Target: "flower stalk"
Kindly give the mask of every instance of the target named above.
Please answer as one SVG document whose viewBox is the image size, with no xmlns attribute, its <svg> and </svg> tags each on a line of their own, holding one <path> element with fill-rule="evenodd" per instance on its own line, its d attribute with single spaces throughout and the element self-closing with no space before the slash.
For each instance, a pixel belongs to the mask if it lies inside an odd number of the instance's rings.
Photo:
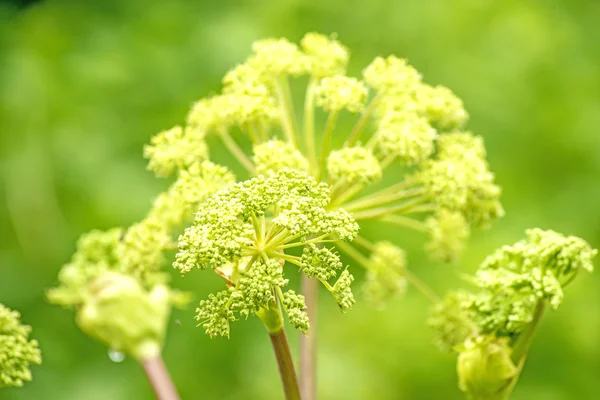
<svg viewBox="0 0 600 400">
<path fill-rule="evenodd" d="M 179 400 L 179 396 L 168 371 L 160 354 L 160 353 L 153 356 L 139 360 L 158 400 Z"/>
<path fill-rule="evenodd" d="M 311 322 L 311 326 L 306 335 L 301 335 L 300 340 L 300 383 L 301 391 L 304 400 L 316 400 L 317 396 L 317 346 L 318 330 L 317 326 L 318 306 L 318 279 L 304 276 L 302 278 L 302 292 L 305 297 L 308 318 Z"/>
</svg>

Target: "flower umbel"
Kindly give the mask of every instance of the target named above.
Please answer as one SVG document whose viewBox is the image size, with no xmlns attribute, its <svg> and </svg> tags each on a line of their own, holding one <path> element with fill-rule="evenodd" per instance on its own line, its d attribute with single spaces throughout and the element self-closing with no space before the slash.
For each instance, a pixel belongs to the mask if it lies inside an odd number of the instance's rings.
<svg viewBox="0 0 600 400">
<path fill-rule="evenodd" d="M 557 309 L 564 297 L 564 288 L 583 270 L 589 272 L 593 270 L 592 260 L 598 252 L 582 239 L 572 236 L 566 236 L 550 230 L 531 229 L 526 232 L 526 239 L 509 246 L 504 246 L 486 258 L 471 281 L 480 289 L 476 292 L 457 292 L 448 296 L 444 302 L 435 306 L 429 324 L 435 330 L 436 342 L 443 350 L 452 350 L 459 353 L 458 369 L 461 389 L 473 398 L 507 399 L 524 362 L 536 327 L 547 303 L 552 309 Z"/>
<path fill-rule="evenodd" d="M 340 240 L 352 240 L 357 234 L 358 226 L 349 214 L 342 210 L 327 211 L 326 207 L 329 202 L 329 191 L 326 184 L 317 182 L 303 173 L 288 169 L 284 169 L 268 176 L 260 176 L 236 184 L 217 193 L 200 206 L 194 222 L 179 239 L 179 249 L 174 266 L 184 274 L 197 267 L 201 269 L 211 268 L 225 279 L 229 288 L 202 301 L 197 311 L 197 318 L 210 336 L 229 336 L 229 321 L 255 314 L 276 304 L 282 304 L 292 323 L 301 330 L 306 330 L 308 324 L 304 312 L 305 307 L 302 296 L 283 291 L 288 282 L 283 272 L 288 264 L 295 265 L 308 275 L 317 277 L 334 296 L 343 310 L 349 308 L 354 301 L 348 286 L 352 278 L 348 271 L 343 272 L 333 285 L 328 282 L 335 277 L 342 264 L 337 253 L 319 245 Z M 302 256 L 293 255 L 295 249 L 303 249 Z"/>
</svg>

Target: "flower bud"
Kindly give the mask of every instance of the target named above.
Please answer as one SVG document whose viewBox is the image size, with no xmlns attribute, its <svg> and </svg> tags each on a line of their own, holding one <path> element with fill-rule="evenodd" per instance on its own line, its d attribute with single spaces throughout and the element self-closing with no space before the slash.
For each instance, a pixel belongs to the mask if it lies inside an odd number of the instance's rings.
<svg viewBox="0 0 600 400">
<path fill-rule="evenodd" d="M 511 381 L 516 377 L 518 370 L 510 357 L 512 350 L 505 339 L 499 339 L 492 336 L 480 336 L 466 342 L 458 358 L 457 368 L 459 380 L 459 388 L 466 393 L 471 399 L 503 400 L 508 398 Z"/>
<path fill-rule="evenodd" d="M 171 296 L 167 287 L 161 284 L 156 285 L 149 291 L 145 290 L 135 278 L 113 272 L 106 272 L 93 282 L 89 296 L 78 311 L 76 319 L 80 328 L 89 335 L 108 345 L 111 349 L 129 354 L 139 359 L 144 359 L 155 355 L 160 352 L 170 311 Z"/>
</svg>

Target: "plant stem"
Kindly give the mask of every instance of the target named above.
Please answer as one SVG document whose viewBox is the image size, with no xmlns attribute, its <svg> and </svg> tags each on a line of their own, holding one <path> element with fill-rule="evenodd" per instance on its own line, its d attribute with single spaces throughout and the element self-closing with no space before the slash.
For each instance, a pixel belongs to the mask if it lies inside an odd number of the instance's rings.
<svg viewBox="0 0 600 400">
<path fill-rule="evenodd" d="M 301 391 L 304 400 L 314 400 L 317 398 L 316 387 L 316 381 L 317 377 L 316 373 L 317 325 L 318 293 L 318 279 L 312 278 L 302 275 L 302 292 L 305 298 L 307 309 L 306 311 L 311 325 L 306 335 L 301 335 L 300 340 L 300 383 Z"/>
<path fill-rule="evenodd" d="M 435 293 L 433 289 L 409 270 L 405 268 L 403 271 L 404 275 L 408 281 L 424 295 L 435 304 L 441 301 L 440 297 Z"/>
<path fill-rule="evenodd" d="M 304 113 L 304 130 L 306 150 L 310 167 L 311 174 L 315 176 L 317 166 L 315 140 L 314 113 L 314 91 L 317 81 L 313 76 L 308 84 L 305 98 Z"/>
<path fill-rule="evenodd" d="M 374 110 L 379 100 L 379 96 L 377 94 L 371 101 L 369 105 L 365 108 L 356 124 L 355 125 L 351 133 L 349 138 L 346 142 L 345 146 L 349 147 L 353 146 L 358 139 L 371 114 Z"/>
<path fill-rule="evenodd" d="M 398 205 L 387 207 L 381 207 L 353 213 L 353 217 L 357 220 L 366 219 L 374 219 L 398 212 L 406 213 L 413 212 L 417 210 L 422 210 L 422 204 L 425 199 L 421 198 L 417 198 L 403 203 Z"/>
<path fill-rule="evenodd" d="M 249 172 L 253 174 L 255 172 L 255 168 L 253 164 L 244 152 L 234 140 L 226 129 L 222 129 L 219 136 L 230 153 L 237 159 L 240 164 L 246 168 Z"/>
<path fill-rule="evenodd" d="M 532 321 L 519 336 L 513 346 L 513 349 L 511 354 L 511 358 L 516 365 L 517 365 L 524 360 L 530 347 L 538 325 L 544 312 L 545 304 L 544 300 L 540 300 L 536 307 Z"/>
<path fill-rule="evenodd" d="M 326 167 L 326 162 L 329 151 L 330 144 L 333 131 L 334 131 L 337 119 L 338 113 L 337 111 L 331 111 L 327 119 L 325 129 L 323 134 L 323 138 L 319 160 L 319 169 L 318 173 L 321 180 L 325 175 Z"/>
<path fill-rule="evenodd" d="M 283 385 L 285 397 L 286 400 L 301 400 L 300 393 L 293 361 L 286 335 L 283 328 L 276 332 L 270 332 L 269 334 L 276 357 L 281 378 Z"/>
<path fill-rule="evenodd" d="M 542 316 L 545 308 L 545 304 L 544 300 L 540 300 L 536 306 L 532 322 L 527 326 L 525 330 L 518 338 L 513 347 L 511 358 L 517 367 L 517 372 L 509 386 L 503 391 L 504 399 L 509 399 L 511 394 L 515 387 L 521 373 L 524 367 L 527 355 L 530 348 L 536 331 Z"/>
<path fill-rule="evenodd" d="M 287 139 L 294 147 L 297 147 L 296 128 L 294 109 L 289 86 L 288 80 L 286 76 L 282 76 L 275 79 L 275 88 L 279 102 L 283 129 Z"/>
<path fill-rule="evenodd" d="M 179 400 L 179 396 L 164 363 L 160 354 L 158 354 L 140 361 L 158 400 Z"/>
<path fill-rule="evenodd" d="M 412 218 L 400 215 L 389 215 L 380 219 L 380 221 L 390 223 L 415 230 L 419 232 L 425 233 L 429 232 L 428 226 L 422 221 L 417 220 Z"/>
<path fill-rule="evenodd" d="M 370 195 L 342 206 L 345 210 L 350 212 L 382 205 L 412 197 L 423 195 L 426 191 L 422 188 L 414 188 L 394 193 L 388 193 L 377 195 Z"/>
</svg>

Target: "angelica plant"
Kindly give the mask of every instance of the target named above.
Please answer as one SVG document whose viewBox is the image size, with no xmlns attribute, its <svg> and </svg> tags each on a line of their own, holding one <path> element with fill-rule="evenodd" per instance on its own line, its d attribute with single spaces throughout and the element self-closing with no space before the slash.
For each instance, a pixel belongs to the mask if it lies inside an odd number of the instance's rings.
<svg viewBox="0 0 600 400">
<path fill-rule="evenodd" d="M 92 231 L 82 236 L 78 242 L 77 249 L 70 262 L 63 267 L 59 274 L 59 286 L 48 291 L 48 298 L 53 303 L 69 307 L 75 310 L 77 324 L 81 330 L 108 346 L 111 350 L 132 356 L 141 363 L 159 399 L 178 399 L 177 394 L 162 360 L 161 354 L 172 306 L 181 306 L 188 302 L 188 295 L 170 288 L 166 273 L 160 270 L 168 263 L 165 253 L 176 248 L 175 238 L 185 221 L 191 220 L 193 213 L 200 203 L 219 188 L 232 182 L 235 178 L 226 168 L 216 165 L 205 159 L 207 153 L 197 152 L 192 156 L 183 156 L 187 162 L 180 164 L 179 153 L 164 151 L 160 141 L 170 142 L 177 132 L 167 132 L 155 139 L 156 148 L 152 149 L 155 160 L 161 159 L 160 168 L 155 169 L 158 175 L 166 175 L 178 169 L 178 176 L 167 191 L 158 195 L 145 219 L 126 228 L 115 228 L 104 231 Z"/>
<path fill-rule="evenodd" d="M 38 342 L 29 338 L 31 331 L 31 327 L 27 325 L 23 325 L 20 320 L 20 313 L 12 310 L 0 303 L 0 388 L 14 386 L 19 387 L 23 385 L 25 381 L 31 381 L 32 377 L 30 369 L 30 364 L 41 364 L 41 353 L 38 346 Z"/>
<path fill-rule="evenodd" d="M 378 57 L 363 70 L 362 79 L 345 75 L 350 53 L 336 38 L 309 32 L 301 41 L 299 46 L 285 39 L 265 39 L 254 42 L 249 58 L 225 74 L 221 93 L 197 100 L 189 113 L 184 127 L 178 127 L 156 136 L 146 150 L 152 169 L 164 175 L 203 156 L 208 146 L 198 138 L 197 132 L 218 137 L 237 162 L 248 171 L 248 177 L 272 176 L 285 168 L 305 172 L 330 188 L 327 210 L 345 210 L 358 222 L 374 220 L 423 234 L 427 237 L 426 250 L 435 259 L 451 262 L 459 257 L 472 228 L 486 227 L 504 213 L 499 201 L 500 191 L 488 166 L 483 139 L 464 130 L 468 117 L 461 100 L 445 87 L 427 85 L 419 73 L 403 59 L 394 56 Z M 367 278 L 363 292 L 379 306 L 401 291 L 409 280 L 431 298 L 436 295 L 408 269 L 404 250 L 390 242 L 375 243 L 360 235 L 354 245 L 341 241 L 336 246 L 367 270 Z M 315 399 L 315 357 L 317 280 L 306 273 L 303 277 L 303 291 L 312 328 L 308 335 L 301 338 L 301 386 L 306 399 Z M 342 129 L 337 123 L 342 112 L 356 115 L 354 128 Z M 297 80 L 306 84 L 304 93 L 292 93 L 290 80 Z M 404 170 L 403 178 L 390 183 L 388 172 Z M 301 111 L 296 109 L 294 100 L 303 94 Z M 314 244 L 312 252 L 324 251 Z"/>
<path fill-rule="evenodd" d="M 247 181 L 237 183 L 219 192 L 200 205 L 192 225 L 180 237 L 174 267 L 186 274 L 194 268 L 211 269 L 224 279 L 227 288 L 203 300 L 197 310 L 196 318 L 210 336 L 230 336 L 230 322 L 253 315 L 260 318 L 269 333 L 277 358 L 287 399 L 301 399 L 292 360 L 283 325 L 282 308 L 293 326 L 305 333 L 310 327 L 304 297 L 291 290 L 285 290 L 288 283 L 284 270 L 299 269 L 305 274 L 316 278 L 330 291 L 342 310 L 347 310 L 354 304 L 354 298 L 350 288 L 353 277 L 343 266 L 339 256 L 329 243 L 352 240 L 358 232 L 358 225 L 348 213 L 342 210 L 327 210 L 329 190 L 325 183 L 318 183 L 304 173 L 289 169 L 283 169 L 269 176 L 260 175 Z M 294 250 L 301 251 L 296 256 Z"/>
<path fill-rule="evenodd" d="M 592 272 L 593 268 L 592 260 L 598 252 L 582 239 L 571 236 L 566 236 L 550 230 L 531 229 L 526 232 L 526 239 L 509 246 L 504 246 L 486 258 L 472 279 L 477 290 L 451 293 L 445 300 L 434 307 L 429 323 L 436 334 L 436 342 L 442 350 L 458 353 L 457 368 L 460 388 L 471 399 L 500 400 L 508 399 L 524 366 L 536 329 L 546 309 L 556 310 L 563 301 L 565 288 L 582 271 Z"/>
</svg>

